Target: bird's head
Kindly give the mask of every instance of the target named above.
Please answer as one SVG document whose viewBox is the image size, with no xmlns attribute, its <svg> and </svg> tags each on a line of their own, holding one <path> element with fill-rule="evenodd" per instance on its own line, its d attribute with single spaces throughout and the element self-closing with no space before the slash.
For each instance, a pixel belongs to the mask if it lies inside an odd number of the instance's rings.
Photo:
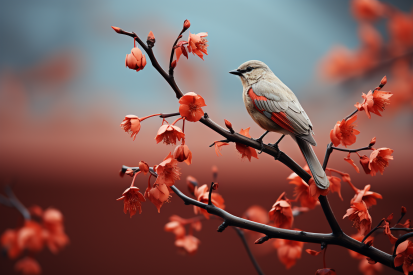
<svg viewBox="0 0 413 275">
<path fill-rule="evenodd" d="M 248 86 L 253 84 L 257 82 L 264 77 L 268 73 L 269 73 L 273 74 L 269 67 L 264 63 L 260 61 L 256 60 L 251 60 L 241 64 L 238 68 L 238 69 L 231 71 L 229 73 L 240 76 L 242 84 L 245 86 Z"/>
</svg>

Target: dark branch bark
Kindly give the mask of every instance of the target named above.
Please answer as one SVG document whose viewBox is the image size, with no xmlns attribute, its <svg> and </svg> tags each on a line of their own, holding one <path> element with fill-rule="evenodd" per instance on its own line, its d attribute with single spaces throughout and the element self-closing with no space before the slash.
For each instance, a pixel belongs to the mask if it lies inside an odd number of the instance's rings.
<svg viewBox="0 0 413 275">
<path fill-rule="evenodd" d="M 21 214 L 24 218 L 26 220 L 30 220 L 31 218 L 31 216 L 29 212 L 25 206 L 19 201 L 12 190 L 11 186 L 10 185 L 6 185 L 5 187 L 5 191 L 8 197 L 9 198 L 2 196 L 1 200 L 2 204 L 3 204 L 9 207 L 16 208 Z M 7 203 L 3 203 L 3 199 L 4 201 L 5 199 L 9 201 Z"/>
<path fill-rule="evenodd" d="M 252 253 L 245 238 L 244 233 L 239 228 L 235 227 L 233 227 L 234 229 L 237 233 L 241 239 L 246 250 L 250 258 L 250 259 L 254 266 L 256 270 L 259 275 L 264 275 L 264 274 L 261 269 L 258 263 Z"/>
</svg>

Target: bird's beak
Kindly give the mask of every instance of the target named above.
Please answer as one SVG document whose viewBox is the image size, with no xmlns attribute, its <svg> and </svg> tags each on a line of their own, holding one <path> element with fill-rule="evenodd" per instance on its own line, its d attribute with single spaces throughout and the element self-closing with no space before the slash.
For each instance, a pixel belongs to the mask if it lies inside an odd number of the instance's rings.
<svg viewBox="0 0 413 275">
<path fill-rule="evenodd" d="M 231 74 L 232 74 L 240 76 L 242 76 L 242 73 L 238 70 L 234 70 L 229 72 Z"/>
</svg>

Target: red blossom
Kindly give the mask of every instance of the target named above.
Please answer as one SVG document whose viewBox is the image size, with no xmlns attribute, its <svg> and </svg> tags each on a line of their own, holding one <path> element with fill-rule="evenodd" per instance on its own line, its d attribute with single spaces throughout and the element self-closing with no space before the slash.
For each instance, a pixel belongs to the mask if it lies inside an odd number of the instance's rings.
<svg viewBox="0 0 413 275">
<path fill-rule="evenodd" d="M 366 235 L 371 229 L 372 220 L 370 215 L 367 209 L 366 203 L 359 198 L 353 202 L 347 212 L 343 217 L 343 219 L 347 217 L 352 221 L 353 221 L 353 227 L 355 227 L 361 235 Z"/>
<path fill-rule="evenodd" d="M 188 146 L 184 144 L 181 144 L 175 148 L 173 156 L 176 160 L 180 162 L 184 162 L 189 165 L 192 163 L 192 152 L 190 151 Z"/>
<path fill-rule="evenodd" d="M 318 256 L 322 251 L 323 250 L 317 251 L 309 249 L 304 250 L 307 251 L 305 252 L 313 256 Z"/>
<path fill-rule="evenodd" d="M 189 20 L 187 18 L 184 22 L 183 28 L 186 29 L 190 28 L 190 24 L 191 25 Z"/>
<path fill-rule="evenodd" d="M 178 239 L 183 237 L 186 235 L 186 231 L 184 227 L 181 222 L 175 221 L 171 221 L 167 223 L 164 228 L 165 231 L 174 233 L 175 237 Z"/>
<path fill-rule="evenodd" d="M 7 251 L 7 254 L 10 259 L 15 259 L 21 254 L 22 250 L 18 244 L 17 239 L 18 234 L 18 230 L 8 229 L 2 234 L 0 240 L 1 247 Z"/>
<path fill-rule="evenodd" d="M 114 30 L 118 33 L 122 32 L 121 31 L 121 28 L 113 26 L 111 26 L 113 30 Z"/>
<path fill-rule="evenodd" d="M 361 156 L 360 157 L 360 164 L 362 165 L 363 169 L 366 174 L 370 174 L 371 172 L 370 167 L 369 169 L 370 158 L 365 155 Z"/>
<path fill-rule="evenodd" d="M 130 218 L 134 215 L 135 215 L 138 210 L 140 215 L 142 212 L 141 206 L 141 202 L 145 202 L 146 201 L 144 196 L 139 192 L 139 188 L 135 187 L 136 186 L 132 186 L 128 188 L 127 188 L 122 195 L 123 196 L 117 199 L 118 200 L 124 200 L 124 213 L 126 214 L 128 210 L 130 214 Z"/>
<path fill-rule="evenodd" d="M 371 118 L 370 112 L 376 114 L 376 115 L 381 116 L 381 115 L 380 111 L 384 111 L 385 110 L 385 106 L 389 104 L 390 102 L 389 98 L 393 95 L 391 94 L 393 93 L 376 90 L 375 90 L 373 94 L 371 90 L 370 90 L 367 95 L 363 93 L 362 96 L 364 100 L 361 104 L 356 102 L 355 107 L 360 111 L 365 110 L 366 113 L 369 118 Z"/>
<path fill-rule="evenodd" d="M 283 264 L 285 265 L 286 269 L 288 269 L 295 265 L 296 261 L 301 258 L 302 251 L 304 244 L 305 243 L 291 240 L 281 239 L 277 239 L 273 244 L 274 246 L 277 250 L 278 257 Z"/>
<path fill-rule="evenodd" d="M 268 214 L 266 210 L 262 207 L 257 205 L 252 205 L 254 206 L 249 207 L 244 213 L 242 217 L 249 220 L 259 223 L 266 224 L 269 222 Z"/>
<path fill-rule="evenodd" d="M 208 198 L 209 194 L 208 189 L 209 191 L 208 186 L 204 184 L 200 187 L 196 186 L 194 191 L 194 195 L 196 199 L 200 202 L 207 204 L 208 202 Z M 219 194 L 214 192 L 211 195 L 211 203 L 215 206 L 222 209 L 225 209 L 224 201 L 223 197 Z M 194 207 L 194 213 L 197 214 L 200 212 L 202 214 L 208 219 L 209 219 L 209 214 L 206 209 L 203 209 L 199 207 L 195 206 Z"/>
<path fill-rule="evenodd" d="M 180 168 L 176 165 L 178 165 L 178 161 L 173 157 L 171 153 L 168 154 L 168 155 L 159 165 L 155 166 L 155 170 L 158 175 L 157 180 L 156 178 L 156 183 L 160 185 L 163 184 L 170 186 L 174 185 L 175 181 L 180 179 L 180 174 L 181 176 Z"/>
<path fill-rule="evenodd" d="M 353 167 L 356 171 L 358 173 L 360 172 L 358 167 L 356 166 L 354 162 L 350 157 L 350 152 L 347 156 L 347 157 L 344 158 L 345 161 L 349 163 L 349 164 L 353 166 Z"/>
<path fill-rule="evenodd" d="M 168 188 L 165 184 L 160 184 L 154 183 L 153 187 L 150 186 L 150 181 L 146 190 L 144 196 L 150 201 L 154 204 L 158 211 L 159 214 L 162 206 L 165 202 L 169 201 L 170 196 L 170 192 Z"/>
<path fill-rule="evenodd" d="M 294 195 L 296 200 L 299 200 L 302 207 L 307 207 L 311 209 L 313 209 L 319 204 L 318 197 L 314 197 L 310 196 L 310 192 L 309 185 L 299 177 L 296 173 L 292 173 L 287 179 L 289 180 L 289 184 L 293 184 L 296 185 L 294 191 Z M 307 173 L 311 173 L 307 164 L 304 168 L 304 169 Z"/>
<path fill-rule="evenodd" d="M 44 242 L 43 231 L 41 225 L 34 221 L 28 220 L 26 220 L 24 225 L 18 232 L 17 237 L 17 241 L 18 245 L 22 251 L 23 250 L 26 249 L 32 252 L 38 252 L 42 250 L 44 246 Z"/>
<path fill-rule="evenodd" d="M 41 268 L 38 262 L 34 259 L 30 257 L 26 257 L 16 262 L 15 266 L 15 270 L 16 272 L 20 272 L 25 275 L 36 275 L 41 274 Z"/>
<path fill-rule="evenodd" d="M 370 175 L 373 176 L 379 171 L 383 175 L 384 170 L 389 164 L 389 160 L 393 160 L 393 156 L 391 156 L 394 150 L 387 148 L 380 148 L 378 149 L 373 151 L 370 156 L 369 167 L 370 171 L 371 169 Z"/>
<path fill-rule="evenodd" d="M 342 196 L 341 195 L 341 182 L 340 178 L 333 176 L 328 176 L 328 179 L 330 183 L 330 185 L 328 189 L 333 193 L 337 192 L 341 200 L 343 200 Z"/>
<path fill-rule="evenodd" d="M 377 203 L 376 199 L 382 199 L 382 195 L 378 193 L 370 191 L 370 185 L 366 185 L 363 190 L 358 190 L 360 189 L 355 188 L 356 193 L 350 203 L 352 203 L 356 201 L 360 201 L 361 200 L 365 202 L 367 208 L 368 208 L 373 205 L 376 205 Z"/>
<path fill-rule="evenodd" d="M 192 122 L 196 122 L 200 120 L 204 114 L 202 107 L 207 106 L 205 103 L 204 99 L 199 95 L 193 92 L 188 92 L 183 96 L 179 99 L 179 103 L 181 104 L 179 108 L 180 115 L 186 119 L 187 120 Z"/>
<path fill-rule="evenodd" d="M 147 38 L 147 42 L 150 47 L 154 47 L 152 46 L 154 45 L 156 40 L 155 41 L 155 37 L 152 31 L 150 31 Z"/>
<path fill-rule="evenodd" d="M 398 245 L 396 252 L 396 256 L 394 259 L 394 263 L 395 267 L 402 266 L 403 271 L 405 275 L 409 275 L 409 272 L 413 271 L 413 244 L 409 239 Z"/>
<path fill-rule="evenodd" d="M 221 148 L 223 146 L 230 145 L 228 144 L 229 143 L 216 141 L 214 142 L 216 155 L 219 156 L 221 155 L 222 157 Z"/>
<path fill-rule="evenodd" d="M 365 259 L 365 257 L 363 257 L 363 258 L 360 262 L 359 266 L 359 270 L 365 275 L 378 275 L 382 273 L 383 266 L 381 265 L 383 264 L 377 263 L 373 264 L 369 262 L 369 258 Z"/>
<path fill-rule="evenodd" d="M 353 128 L 357 126 L 353 124 L 357 118 L 357 115 L 354 115 L 346 121 L 347 120 L 338 121 L 330 133 L 330 137 L 331 141 L 334 145 L 334 146 L 338 146 L 340 143 L 346 147 L 355 143 L 356 141 L 356 137 L 360 132 Z"/>
<path fill-rule="evenodd" d="M 58 210 L 53 208 L 49 208 L 44 211 L 43 218 L 43 224 L 45 229 L 43 232 L 47 246 L 53 253 L 57 253 L 69 243 L 69 239 L 65 232 L 63 224 L 63 217 L 62 213 Z"/>
<path fill-rule="evenodd" d="M 188 51 L 193 53 L 194 54 L 198 55 L 203 61 L 203 54 L 204 54 L 208 55 L 207 50 L 208 45 L 207 43 L 208 41 L 204 38 L 208 36 L 207 32 L 204 32 L 196 34 L 189 33 L 188 44 Z"/>
<path fill-rule="evenodd" d="M 124 119 L 120 125 L 120 127 L 132 137 L 134 141 L 136 138 L 136 136 L 139 132 L 141 128 L 140 120 L 137 116 L 133 115 L 126 115 Z"/>
<path fill-rule="evenodd" d="M 188 42 L 186 41 L 179 41 L 175 47 L 176 61 L 177 62 L 182 54 L 188 59 L 188 55 L 187 50 L 186 50 L 184 45 L 188 44 Z"/>
<path fill-rule="evenodd" d="M 328 193 L 330 189 L 330 187 L 327 189 L 322 189 L 317 186 L 313 178 L 312 177 L 309 181 L 309 193 L 311 197 L 317 198 L 321 195 L 326 196 Z M 333 183 L 337 183 L 336 181 Z M 336 188 L 335 191 L 337 191 Z"/>
<path fill-rule="evenodd" d="M 273 221 L 274 221 L 274 226 L 277 227 L 282 228 L 289 229 L 292 227 L 293 221 L 294 219 L 290 201 L 291 200 L 287 199 L 284 192 L 280 196 L 274 204 L 269 212 L 269 219 Z"/>
<path fill-rule="evenodd" d="M 382 3 L 381 3 L 377 0 L 352 0 L 351 5 L 351 10 L 354 17 L 359 20 L 363 20 L 372 21 L 376 20 L 381 16 L 384 14 L 384 7 Z"/>
<path fill-rule="evenodd" d="M 139 166 L 139 170 L 146 175 L 149 171 L 149 166 L 146 162 L 142 161 L 140 161 L 138 165 Z"/>
<path fill-rule="evenodd" d="M 384 221 L 384 232 L 387 237 L 388 237 L 390 242 L 394 245 L 397 241 L 398 239 L 392 235 L 390 228 L 390 225 L 388 221 Z"/>
<path fill-rule="evenodd" d="M 137 72 L 143 69 L 146 65 L 146 58 L 145 56 L 139 48 L 135 47 L 131 50 L 131 54 L 127 54 L 126 56 L 125 63 L 125 67 L 127 67 L 131 69 L 138 71 Z"/>
<path fill-rule="evenodd" d="M 188 189 L 192 195 L 193 193 L 194 195 L 195 187 L 198 186 L 198 181 L 196 180 L 197 179 L 191 176 L 188 176 L 186 179 L 186 181 Z"/>
<path fill-rule="evenodd" d="M 171 144 L 175 145 L 177 139 L 180 140 L 185 138 L 185 135 L 182 130 L 178 127 L 174 125 L 165 124 L 160 127 L 155 138 L 157 144 L 161 142 L 162 141 L 167 145 Z"/>
<path fill-rule="evenodd" d="M 249 161 L 251 161 L 251 157 L 258 159 L 258 157 L 257 153 L 255 149 L 248 146 L 240 143 L 236 143 L 236 148 L 241 155 L 241 158 L 248 158 Z M 249 133 L 250 127 L 249 127 L 244 130 L 245 129 L 241 129 L 240 134 L 249 138 L 251 138 L 250 134 Z"/>
<path fill-rule="evenodd" d="M 185 236 L 176 240 L 175 242 L 175 246 L 176 246 L 183 249 L 183 251 L 191 255 L 195 254 L 197 252 L 200 241 L 199 239 L 191 235 L 186 235 L 188 236 Z"/>
</svg>

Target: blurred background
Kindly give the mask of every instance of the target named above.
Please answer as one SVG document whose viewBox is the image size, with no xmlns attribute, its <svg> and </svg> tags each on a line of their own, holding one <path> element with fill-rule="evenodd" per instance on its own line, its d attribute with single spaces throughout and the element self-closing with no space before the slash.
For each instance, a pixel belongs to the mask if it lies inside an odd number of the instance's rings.
<svg viewBox="0 0 413 275">
<path fill-rule="evenodd" d="M 176 196 L 158 212 L 150 202 L 143 203 L 143 214 L 130 217 L 123 213 L 123 203 L 116 200 L 130 184 L 130 177 L 119 178 L 121 165 L 136 166 L 142 159 L 152 166 L 160 163 L 174 147 L 155 143 L 154 138 L 162 120 L 155 118 L 144 121 L 135 142 L 119 126 L 125 115 L 134 114 L 140 117 L 156 113 L 177 112 L 179 105 L 171 88 L 149 63 L 144 70 L 138 72 L 125 68 L 124 59 L 133 47 L 133 39 L 113 32 L 111 25 L 135 32 L 144 40 L 151 30 L 156 38 L 155 53 L 161 66 L 167 68 L 171 47 L 186 18 L 191 21 L 191 33 L 208 32 L 209 47 L 205 62 L 190 53 L 189 59 L 181 58 L 175 71 L 176 81 L 184 93 L 193 91 L 203 96 L 207 105 L 204 109 L 214 121 L 223 125 L 225 119 L 231 121 L 235 131 L 249 127 L 252 137 L 258 138 L 263 132 L 251 119 L 244 107 L 240 80 L 227 72 L 248 60 L 257 59 L 265 62 L 282 81 L 294 91 L 313 123 L 318 146 L 314 148 L 321 161 L 334 124 L 353 111 L 355 102 L 362 102 L 361 94 L 377 86 L 383 76 L 387 74 L 388 82 L 384 89 L 394 94 L 382 117 L 359 114 L 357 128 L 361 132 L 352 148 L 365 147 L 373 136 L 377 137 L 376 147 L 394 148 L 394 158 L 383 175 L 371 176 L 356 172 L 345 160 L 346 153 L 334 152 L 328 166 L 349 173 L 359 190 L 368 184 L 384 198 L 369 210 L 374 224 L 393 212 L 398 219 L 401 205 L 408 207 L 408 217 L 413 208 L 411 180 L 408 174 L 412 166 L 413 82 L 411 63 L 413 48 L 413 3 L 409 1 L 213 1 L 202 2 L 182 1 L 3 1 L 0 5 L 0 161 L 0 186 L 15 181 L 14 192 L 24 205 L 52 206 L 63 212 L 65 229 L 71 243 L 56 256 L 47 250 L 36 255 L 44 274 L 221 274 L 256 274 L 235 231 L 230 228 L 217 234 L 218 220 L 203 221 L 203 230 L 194 234 L 201 242 L 197 254 L 189 256 L 177 252 L 173 234 L 165 232 L 163 228 L 173 213 L 185 218 L 194 217 L 193 208 L 186 206 Z M 292 199 L 294 187 L 285 180 L 291 172 L 282 164 L 265 155 L 251 161 L 241 159 L 233 144 L 223 147 L 220 158 L 208 146 L 221 137 L 199 123 L 188 123 L 185 128 L 186 142 L 193 154 L 193 165 L 180 164 L 183 174 L 176 186 L 187 193 L 185 179 L 189 175 L 196 177 L 201 185 L 212 181 L 211 166 L 218 166 L 219 193 L 224 197 L 227 211 L 235 215 L 242 215 L 250 205 L 259 205 L 268 210 L 283 191 Z M 265 274 L 312 274 L 323 265 L 321 257 L 314 258 L 303 251 L 302 259 L 287 272 L 270 241 L 267 246 L 257 247 L 251 238 L 249 242 Z M 359 261 L 352 258 L 344 248 L 330 247 L 326 263 L 340 274 L 359 274 Z M 296 218 L 293 227 L 314 232 L 330 232 L 320 206 Z M 354 193 L 344 182 L 342 188 L 343 201 L 335 194 L 327 195 L 340 224 L 348 234 L 356 233 L 349 220 L 341 220 Z M 16 210 L 0 206 L 0 232 L 21 226 L 22 219 Z M 306 164 L 296 145 L 287 137 L 279 147 L 301 165 Z M 14 274 L 15 261 L 0 257 L 0 274 Z M 392 249 L 385 236 L 377 236 L 375 246 L 388 252 Z M 147 177 L 138 177 L 136 186 L 145 190 Z M 273 133 L 264 139 L 273 144 L 280 136 Z M 398 274 L 385 266 L 381 274 Z M 319 245 L 307 244 L 303 247 L 319 250 Z M 357 156 L 352 158 L 359 166 Z"/>
</svg>

